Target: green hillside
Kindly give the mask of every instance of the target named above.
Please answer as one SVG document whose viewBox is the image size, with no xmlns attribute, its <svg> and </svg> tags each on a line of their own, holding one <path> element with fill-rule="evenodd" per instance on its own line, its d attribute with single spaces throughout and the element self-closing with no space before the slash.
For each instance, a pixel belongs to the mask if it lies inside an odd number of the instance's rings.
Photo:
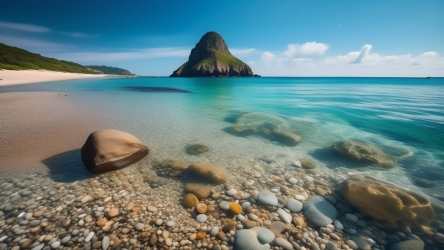
<svg viewBox="0 0 444 250">
<path fill-rule="evenodd" d="M 22 49 L 10 46 L 0 43 L 0 69 L 19 70 L 24 70 L 31 69 L 38 70 L 42 69 L 47 70 L 63 72 L 79 73 L 94 74 L 99 74 L 99 72 L 91 70 L 79 64 L 72 62 L 45 57 Z"/>
<path fill-rule="evenodd" d="M 84 66 L 92 70 L 100 72 L 104 74 L 121 75 L 125 75 L 132 76 L 135 74 L 133 74 L 129 71 L 125 69 L 114 67 L 104 66 L 106 65 L 98 66 L 94 66 L 90 65 L 92 66 Z"/>
</svg>

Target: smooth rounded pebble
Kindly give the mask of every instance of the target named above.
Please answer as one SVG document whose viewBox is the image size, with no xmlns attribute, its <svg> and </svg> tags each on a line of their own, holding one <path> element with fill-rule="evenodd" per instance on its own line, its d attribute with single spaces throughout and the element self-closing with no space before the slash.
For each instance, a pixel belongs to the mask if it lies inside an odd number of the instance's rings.
<svg viewBox="0 0 444 250">
<path fill-rule="evenodd" d="M 175 225 L 174 221 L 173 221 L 170 220 L 166 222 L 166 226 L 171 227 L 173 227 Z"/>
<path fill-rule="evenodd" d="M 292 184 L 296 184 L 298 181 L 298 180 L 292 177 L 293 178 L 288 179 L 288 182 Z"/>
<path fill-rule="evenodd" d="M 343 230 L 344 228 L 341 222 L 337 220 L 334 220 L 333 225 L 334 223 L 335 228 L 340 229 L 338 230 Z"/>
<path fill-rule="evenodd" d="M 217 235 L 219 231 L 219 228 L 217 227 L 212 227 L 209 234 L 213 237 Z"/>
<path fill-rule="evenodd" d="M 300 201 L 304 201 L 305 199 L 305 197 L 301 195 L 297 194 L 296 196 L 295 194 L 295 199 Z"/>
<path fill-rule="evenodd" d="M 102 250 L 107 250 L 110 244 L 110 238 L 108 236 L 104 236 L 102 240 Z"/>
<path fill-rule="evenodd" d="M 231 203 L 229 206 L 231 212 L 235 215 L 241 214 L 242 210 L 242 208 L 239 204 L 235 203 Z"/>
<path fill-rule="evenodd" d="M 139 231 L 143 230 L 144 228 L 144 224 L 142 223 L 139 223 L 135 224 L 134 228 Z"/>
<path fill-rule="evenodd" d="M 248 207 L 252 205 L 251 204 L 250 202 L 243 202 L 241 205 L 243 210 L 244 210 Z"/>
<path fill-rule="evenodd" d="M 407 240 L 405 241 L 398 242 L 394 244 L 393 244 L 390 250 L 423 250 L 424 248 L 424 242 L 420 240 Z"/>
<path fill-rule="evenodd" d="M 258 201 L 265 205 L 271 206 L 275 206 L 278 204 L 278 200 L 274 194 L 268 190 L 263 190 L 259 192 L 257 196 Z"/>
<path fill-rule="evenodd" d="M 203 214 L 199 214 L 196 218 L 196 220 L 202 223 L 206 221 L 207 219 L 207 215 Z"/>
<path fill-rule="evenodd" d="M 286 223 L 291 223 L 292 219 L 292 216 L 288 213 L 283 210 L 283 209 L 279 209 L 275 212 L 277 212 L 281 220 Z"/>
<path fill-rule="evenodd" d="M 229 196 L 232 196 L 237 193 L 237 190 L 235 189 L 232 189 L 225 191 L 225 194 Z"/>
<path fill-rule="evenodd" d="M 277 246 L 281 247 L 286 250 L 292 250 L 293 248 L 292 244 L 285 239 L 283 238 L 276 238 L 275 243 L 273 243 Z"/>
<path fill-rule="evenodd" d="M 289 198 L 285 206 L 292 212 L 300 212 L 302 210 L 303 204 L 299 201 L 292 198 Z"/>
<path fill-rule="evenodd" d="M 347 219 L 348 220 L 351 222 L 355 223 L 358 222 L 359 218 L 355 215 L 350 213 L 346 213 L 345 216 Z"/>
<path fill-rule="evenodd" d="M 51 248 L 56 249 L 59 247 L 61 243 L 59 242 L 61 241 L 56 241 L 51 244 Z"/>
<path fill-rule="evenodd" d="M 331 250 L 337 250 L 337 248 L 335 244 L 332 242 L 330 241 L 325 244 L 326 248 L 324 249 Z"/>
<path fill-rule="evenodd" d="M 271 224 L 269 228 L 270 230 L 271 231 L 276 234 L 279 234 L 283 232 L 286 228 L 286 226 L 283 222 L 279 221 L 276 221 L 272 223 Z"/>
<path fill-rule="evenodd" d="M 234 237 L 234 244 L 236 249 L 249 250 L 270 250 L 270 243 L 274 240 L 275 234 L 266 228 L 254 227 L 250 229 L 242 229 L 237 232 Z"/>
<path fill-rule="evenodd" d="M 326 225 L 331 224 L 336 217 L 338 213 L 335 207 L 321 196 L 315 195 L 316 196 L 311 196 L 309 200 L 303 205 L 303 209 L 304 215 L 307 219 L 317 226 L 321 227 L 325 227 Z"/>
</svg>

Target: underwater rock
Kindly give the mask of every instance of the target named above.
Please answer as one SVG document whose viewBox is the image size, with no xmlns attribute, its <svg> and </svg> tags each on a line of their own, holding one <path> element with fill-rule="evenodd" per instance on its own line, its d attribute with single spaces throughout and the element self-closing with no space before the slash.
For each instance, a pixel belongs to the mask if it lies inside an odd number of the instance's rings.
<svg viewBox="0 0 444 250">
<path fill-rule="evenodd" d="M 316 168 L 316 164 L 308 160 L 302 160 L 300 161 L 302 168 L 307 169 L 312 169 Z"/>
<path fill-rule="evenodd" d="M 128 133 L 122 131 L 110 129 L 104 129 L 106 130 L 101 130 L 91 133 L 82 147 L 81 152 L 82 161 L 89 172 L 94 173 L 100 173 L 118 170 L 131 165 L 137 162 L 143 158 L 148 154 L 149 150 L 139 139 Z"/>
<path fill-rule="evenodd" d="M 187 147 L 186 150 L 187 154 L 194 155 L 198 155 L 206 152 L 210 150 L 209 149 L 207 146 L 200 144 L 195 144 Z"/>
<path fill-rule="evenodd" d="M 394 166 L 394 161 L 387 156 L 386 154 L 376 147 L 372 145 L 354 141 L 348 140 L 344 140 L 336 143 L 331 146 L 331 149 L 333 152 L 353 160 L 364 162 L 373 163 L 381 166 L 385 168 L 390 168 Z"/>
<path fill-rule="evenodd" d="M 346 201 L 355 206 L 361 212 L 376 220 L 382 221 L 388 227 L 392 229 L 399 229 L 403 230 L 408 227 L 417 229 L 423 226 L 428 226 L 430 222 L 434 217 L 434 212 L 430 200 L 423 196 L 413 192 L 406 190 L 385 182 L 369 177 L 351 177 L 343 181 L 340 186 L 340 191 Z"/>
<path fill-rule="evenodd" d="M 252 227 L 254 228 L 240 230 L 235 234 L 234 239 L 234 244 L 236 249 L 249 250 L 270 250 L 270 244 L 274 240 L 275 236 L 273 232 L 266 228 L 258 227 Z"/>
<path fill-rule="evenodd" d="M 209 163 L 196 163 L 189 166 L 190 171 L 191 171 L 196 174 L 205 178 L 213 181 L 220 184 L 224 183 L 227 181 L 228 177 L 227 173 L 225 169 L 219 166 Z"/>
<path fill-rule="evenodd" d="M 186 183 L 185 190 L 186 192 L 193 193 L 199 199 L 204 199 L 210 196 L 212 188 L 211 186 L 195 183 L 188 183 L 187 185 Z"/>
<path fill-rule="evenodd" d="M 303 206 L 302 210 L 304 215 L 308 220 L 314 224 L 319 227 L 323 227 L 329 224 L 333 223 L 338 213 L 338 212 L 334 206 L 322 197 L 317 195 L 315 195 L 310 197 L 306 203 Z"/>
<path fill-rule="evenodd" d="M 258 135 L 272 141 L 276 141 L 280 143 L 285 145 L 294 146 L 301 142 L 302 142 L 302 138 L 294 133 L 291 128 L 289 123 L 284 119 L 280 117 L 274 115 L 257 112 L 246 112 L 248 113 L 243 113 L 236 117 L 236 124 L 226 129 L 231 133 L 242 136 L 253 135 Z"/>
<path fill-rule="evenodd" d="M 414 178 L 414 183 L 418 186 L 426 188 L 430 188 L 435 186 L 436 184 L 433 182 L 429 180 L 421 178 L 416 178 L 415 180 Z"/>
<path fill-rule="evenodd" d="M 424 243 L 422 240 L 418 240 L 414 239 L 416 240 L 409 240 L 398 242 L 392 245 L 393 246 L 389 249 L 392 250 L 423 250 L 424 248 Z"/>
</svg>

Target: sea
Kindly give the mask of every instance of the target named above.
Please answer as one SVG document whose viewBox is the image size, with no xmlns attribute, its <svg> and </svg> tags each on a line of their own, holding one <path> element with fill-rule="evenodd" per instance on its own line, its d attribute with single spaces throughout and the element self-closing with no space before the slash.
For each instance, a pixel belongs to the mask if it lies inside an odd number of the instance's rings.
<svg viewBox="0 0 444 250">
<path fill-rule="evenodd" d="M 188 162 L 209 162 L 226 167 L 253 159 L 285 166 L 300 160 L 308 160 L 316 164 L 316 170 L 344 174 L 357 173 L 370 176 L 425 195 L 438 204 L 444 204 L 444 78 L 388 78 L 360 77 L 280 77 L 220 78 L 121 77 L 116 78 L 90 79 L 40 83 L 0 87 L 0 93 L 25 92 L 56 92 L 66 94 L 70 100 L 92 109 L 107 120 L 105 128 L 118 129 L 134 135 L 150 148 L 149 155 L 139 163 L 149 166 L 150 162 L 172 159 Z M 334 154 L 330 149 L 333 144 L 343 140 L 351 140 L 370 144 L 376 146 L 392 158 L 396 164 L 391 168 L 381 168 L 371 164 L 362 164 Z M 247 120 L 252 125 L 277 124 L 303 139 L 298 145 L 292 145 L 270 138 L 259 133 L 235 134 L 231 127 Z M 74 176 L 72 164 L 82 165 L 78 154 L 66 154 L 65 164 L 59 168 L 66 169 L 67 175 Z M 187 146 L 201 143 L 209 148 L 208 152 L 198 155 L 187 154 Z M 80 179 L 90 177 L 84 172 Z M 248 119 L 241 119 L 245 114 L 249 114 Z M 53 147 L 58 145 L 41 145 L 47 147 Z M 43 167 L 39 171 L 49 171 Z"/>
</svg>

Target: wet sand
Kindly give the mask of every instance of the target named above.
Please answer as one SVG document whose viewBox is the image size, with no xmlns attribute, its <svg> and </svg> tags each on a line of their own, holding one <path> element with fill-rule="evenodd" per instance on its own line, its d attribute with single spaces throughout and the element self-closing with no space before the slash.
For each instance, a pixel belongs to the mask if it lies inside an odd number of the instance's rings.
<svg viewBox="0 0 444 250">
<path fill-rule="evenodd" d="M 110 75 L 99 74 L 95 75 L 91 74 L 71 73 L 62 72 L 58 72 L 43 70 L 23 70 L 19 71 L 13 70 L 0 70 L 0 87 L 3 86 L 22 84 L 28 84 L 33 83 L 54 81 L 69 80 L 79 79 L 96 78 L 100 78 L 109 76 Z"/>
</svg>

